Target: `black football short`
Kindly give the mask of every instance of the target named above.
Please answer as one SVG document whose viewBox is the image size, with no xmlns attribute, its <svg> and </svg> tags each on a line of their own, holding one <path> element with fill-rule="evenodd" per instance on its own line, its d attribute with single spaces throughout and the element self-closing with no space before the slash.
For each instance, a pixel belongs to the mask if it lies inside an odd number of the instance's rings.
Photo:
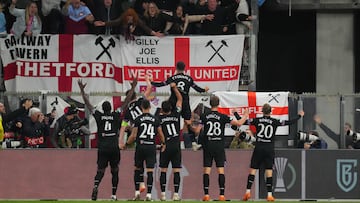
<svg viewBox="0 0 360 203">
<path fill-rule="evenodd" d="M 160 153 L 160 168 L 168 168 L 169 163 L 171 162 L 172 166 L 172 168 L 181 168 L 182 166 L 181 159 L 181 149 L 179 145 L 179 143 L 170 143 L 166 145 L 166 147 L 165 151 Z"/>
<path fill-rule="evenodd" d="M 144 164 L 144 160 L 146 164 L 146 168 L 153 168 L 155 167 L 156 159 L 156 146 L 154 145 L 150 145 L 140 144 L 136 146 L 134 161 L 135 163 L 135 167 L 139 168 L 143 168 Z"/>
<path fill-rule="evenodd" d="M 119 149 L 115 149 L 113 150 L 98 150 L 98 157 L 97 162 L 99 170 L 100 169 L 105 169 L 108 165 L 109 162 L 112 169 L 118 167 L 120 160 L 120 151 Z"/>
<path fill-rule="evenodd" d="M 259 169 L 263 163 L 264 168 L 267 169 L 272 169 L 273 167 L 275 153 L 273 148 L 271 147 L 256 146 L 254 150 L 251 158 L 251 162 L 250 167 L 254 169 Z"/>
<path fill-rule="evenodd" d="M 203 167 L 211 167 L 212 165 L 213 160 L 215 161 L 216 165 L 216 167 L 224 167 L 226 159 L 224 147 L 210 147 L 208 148 L 204 148 L 203 151 Z"/>
</svg>

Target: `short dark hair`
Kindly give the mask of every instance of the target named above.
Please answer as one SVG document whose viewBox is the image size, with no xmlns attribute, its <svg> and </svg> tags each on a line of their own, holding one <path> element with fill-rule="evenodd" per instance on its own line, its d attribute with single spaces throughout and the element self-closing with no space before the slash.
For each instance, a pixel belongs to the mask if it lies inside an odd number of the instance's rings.
<svg viewBox="0 0 360 203">
<path fill-rule="evenodd" d="M 102 108 L 104 112 L 110 112 L 111 110 L 111 103 L 108 101 L 104 101 L 102 104 Z"/>
<path fill-rule="evenodd" d="M 163 101 L 161 107 L 163 112 L 166 113 L 170 112 L 172 109 L 172 107 L 170 101 L 166 100 L 167 101 Z"/>
<path fill-rule="evenodd" d="M 182 61 L 178 61 L 180 62 L 177 62 L 176 66 L 176 70 L 183 71 L 185 70 L 185 63 Z"/>
<path fill-rule="evenodd" d="M 150 108 L 150 104 L 149 100 L 145 99 L 143 99 L 141 103 L 141 108 L 145 110 L 145 109 L 149 109 Z"/>
<path fill-rule="evenodd" d="M 271 106 L 267 103 L 265 103 L 262 108 L 262 112 L 265 114 L 270 114 L 271 112 Z"/>
<path fill-rule="evenodd" d="M 219 104 L 219 97 L 214 95 L 210 96 L 210 106 L 213 107 L 217 107 Z"/>
</svg>

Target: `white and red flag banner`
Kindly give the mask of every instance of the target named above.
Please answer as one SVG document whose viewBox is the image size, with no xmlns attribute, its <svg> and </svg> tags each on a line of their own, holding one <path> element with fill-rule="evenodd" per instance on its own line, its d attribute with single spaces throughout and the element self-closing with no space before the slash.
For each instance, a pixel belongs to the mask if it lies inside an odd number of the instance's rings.
<svg viewBox="0 0 360 203">
<path fill-rule="evenodd" d="M 186 73 L 190 74 L 200 86 L 209 86 L 211 91 L 234 91 L 238 90 L 238 85 L 243 49 L 244 35 L 206 36 L 176 37 L 165 37 L 161 38 L 144 36 L 131 41 L 125 41 L 123 37 L 86 35 L 39 35 L 32 37 L 17 38 L 9 34 L 6 38 L 0 39 L 1 56 L 4 67 L 4 78 L 7 91 L 18 92 L 25 92 L 43 90 L 66 92 L 78 91 L 77 82 L 78 77 L 86 80 L 88 84 L 87 91 L 94 92 L 125 92 L 130 86 L 128 82 L 132 80 L 132 76 L 137 76 L 141 82 L 146 74 L 151 74 L 155 81 L 162 81 L 174 74 L 176 62 L 182 60 L 186 65 Z M 169 89 L 164 87 L 157 91 L 162 92 Z"/>
<path fill-rule="evenodd" d="M 20 92 L 28 92 L 42 90 L 65 92 L 79 91 L 77 84 L 77 79 L 82 78 L 88 80 L 88 91 L 101 91 L 110 92 L 123 90 L 122 71 L 121 64 L 111 59 L 119 56 L 120 50 L 119 39 L 109 36 L 81 35 L 39 35 L 32 37 L 17 38 L 11 34 L 7 37 L 0 40 L 1 56 L 4 68 L 4 78 L 7 91 Z"/>
<path fill-rule="evenodd" d="M 186 65 L 185 70 L 186 74 L 190 75 L 199 86 L 203 87 L 208 86 L 211 91 L 237 91 L 239 82 L 240 71 L 243 51 L 244 35 L 223 35 L 219 36 L 202 36 L 180 37 L 166 37 L 162 38 L 152 37 L 141 37 L 137 38 L 133 41 L 127 41 L 121 44 L 121 59 L 124 70 L 124 81 L 130 81 L 134 75 L 141 80 L 148 74 L 152 75 L 154 81 L 160 82 L 175 74 L 175 66 L 178 61 L 183 61 Z M 169 87 L 156 88 L 156 92 L 169 92 Z"/>
<path fill-rule="evenodd" d="M 288 98 L 289 92 L 230 92 L 221 91 L 213 93 L 218 96 L 220 100 L 219 112 L 232 116 L 234 115 L 234 112 L 238 112 L 241 116 L 245 108 L 249 108 L 249 118 L 261 117 L 263 115 L 262 111 L 262 107 L 266 102 L 272 107 L 272 111 L 271 116 L 278 119 L 283 120 L 289 120 L 288 112 Z M 284 126 L 277 129 L 276 135 L 288 135 L 289 131 L 288 126 Z"/>
</svg>

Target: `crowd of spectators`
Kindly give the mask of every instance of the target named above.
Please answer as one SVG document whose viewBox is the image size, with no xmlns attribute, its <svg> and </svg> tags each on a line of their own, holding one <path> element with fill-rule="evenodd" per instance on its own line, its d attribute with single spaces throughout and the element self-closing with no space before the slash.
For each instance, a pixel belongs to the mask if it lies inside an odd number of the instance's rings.
<svg viewBox="0 0 360 203">
<path fill-rule="evenodd" d="M 20 103 L 20 107 L 12 112 L 7 112 L 4 104 L 0 102 L 0 148 L 47 148 L 51 147 L 58 148 L 82 148 L 85 146 L 83 142 L 86 136 L 90 135 L 90 130 L 85 126 L 88 124 L 87 119 L 82 119 L 76 106 L 72 104 L 72 105 L 64 109 L 64 113 L 61 117 L 57 118 L 56 109 L 54 108 L 51 112 L 44 114 L 40 109 L 37 102 L 34 102 L 30 99 L 23 99 Z"/>
<path fill-rule="evenodd" d="M 131 37 L 131 35 L 153 35 L 157 36 L 170 35 L 220 35 L 227 34 L 246 33 L 251 27 L 251 21 L 252 19 L 248 0 L 139 0 L 54 0 L 0 0 L 0 34 L 12 33 L 18 36 L 25 35 L 29 36 L 39 34 L 123 34 Z"/>
</svg>

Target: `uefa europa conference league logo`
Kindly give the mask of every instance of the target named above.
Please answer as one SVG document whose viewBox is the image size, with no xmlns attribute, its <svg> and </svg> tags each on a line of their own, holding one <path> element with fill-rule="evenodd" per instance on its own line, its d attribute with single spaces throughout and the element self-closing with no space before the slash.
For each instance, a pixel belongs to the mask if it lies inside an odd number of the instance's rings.
<svg viewBox="0 0 360 203">
<path fill-rule="evenodd" d="M 288 158 L 282 157 L 277 157 L 274 159 L 274 163 L 276 172 L 276 182 L 274 190 L 274 192 L 285 192 L 289 189 L 292 188 L 295 183 L 296 179 L 296 174 L 295 167 L 290 163 L 288 163 Z M 286 170 L 290 170 L 292 179 L 290 181 L 286 186 L 285 183 L 284 178 L 284 174 Z"/>
<path fill-rule="evenodd" d="M 357 174 L 356 169 L 358 161 L 355 159 L 338 159 L 336 165 L 336 178 L 338 186 L 345 192 L 348 192 L 352 190 L 356 186 L 357 182 Z"/>
</svg>

